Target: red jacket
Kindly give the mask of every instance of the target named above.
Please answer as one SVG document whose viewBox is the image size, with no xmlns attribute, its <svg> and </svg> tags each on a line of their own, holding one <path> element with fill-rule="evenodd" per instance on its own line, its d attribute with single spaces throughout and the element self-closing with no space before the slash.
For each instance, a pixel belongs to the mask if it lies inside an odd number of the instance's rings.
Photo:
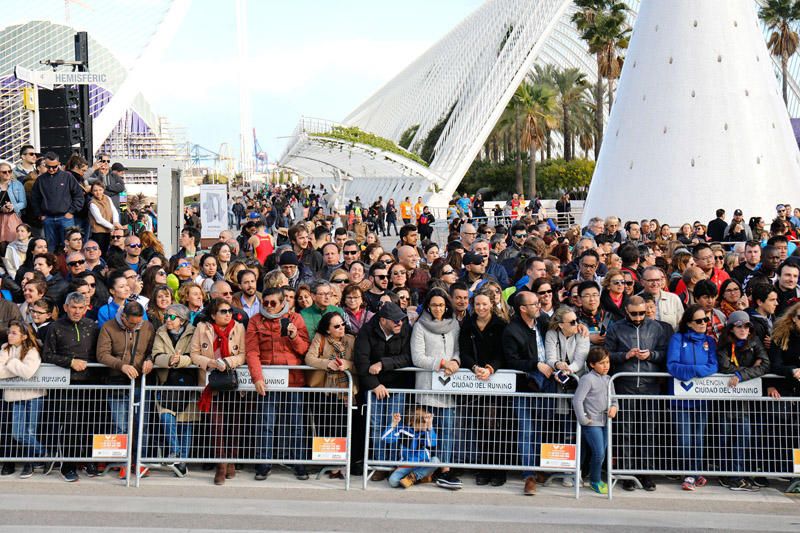
<svg viewBox="0 0 800 533">
<path fill-rule="evenodd" d="M 280 335 L 280 319 L 266 319 L 260 312 L 250 319 L 246 333 L 246 360 L 254 383 L 263 379 L 262 366 L 304 365 L 304 359 L 310 345 L 308 333 L 303 319 L 298 313 L 288 312 L 284 317 L 288 318 L 297 329 L 297 334 L 294 339 Z M 291 370 L 289 377 L 289 387 L 301 387 L 305 386 L 304 370 Z"/>
</svg>

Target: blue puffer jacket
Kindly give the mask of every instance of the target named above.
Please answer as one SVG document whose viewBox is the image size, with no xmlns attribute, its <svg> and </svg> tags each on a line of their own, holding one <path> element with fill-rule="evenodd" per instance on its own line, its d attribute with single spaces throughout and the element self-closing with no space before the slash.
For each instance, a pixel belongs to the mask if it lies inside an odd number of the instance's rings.
<svg viewBox="0 0 800 533">
<path fill-rule="evenodd" d="M 688 381 L 696 377 L 705 377 L 718 372 L 716 344 L 713 338 L 705 334 L 691 331 L 687 333 L 675 333 L 670 340 L 667 352 L 667 371 L 675 378 L 682 381 Z M 700 406 L 700 402 L 694 401 L 682 401 L 677 404 L 684 408 L 695 408 Z M 674 380 L 669 380 L 669 393 L 674 394 Z"/>
</svg>

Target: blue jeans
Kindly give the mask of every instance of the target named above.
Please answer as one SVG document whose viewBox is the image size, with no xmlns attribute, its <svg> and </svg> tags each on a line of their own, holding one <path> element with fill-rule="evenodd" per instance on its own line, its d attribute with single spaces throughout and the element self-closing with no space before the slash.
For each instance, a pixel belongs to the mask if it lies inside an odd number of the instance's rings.
<svg viewBox="0 0 800 533">
<path fill-rule="evenodd" d="M 750 415 L 739 413 L 730 413 L 725 415 L 725 419 L 722 425 L 723 440 L 722 451 L 725 457 L 726 469 L 732 472 L 742 472 L 749 469 L 745 464 L 745 453 L 749 454 L 751 450 L 752 432 L 750 419 Z"/>
<path fill-rule="evenodd" d="M 454 417 L 455 408 L 446 408 L 424 407 L 433 414 L 433 423 L 437 436 L 436 454 L 441 462 L 447 463 L 453 461 L 454 440 L 456 435 L 454 425 Z"/>
<path fill-rule="evenodd" d="M 541 427 L 537 421 L 542 419 L 546 400 L 532 397 L 514 397 L 514 406 L 519 426 L 518 441 L 518 451 L 522 466 L 534 467 L 540 454 L 542 435 Z M 534 470 L 523 471 L 523 479 L 534 475 Z"/>
<path fill-rule="evenodd" d="M 53 253 L 64 245 L 65 229 L 77 225 L 75 218 L 67 218 L 63 216 L 58 217 L 46 217 L 43 223 L 45 239 L 47 242 L 49 252 Z"/>
<path fill-rule="evenodd" d="M 284 443 L 288 452 L 283 458 L 292 460 L 305 459 L 304 455 L 301 451 L 304 445 L 303 441 L 305 425 L 303 419 L 303 395 L 298 392 L 274 392 L 268 391 L 261 401 L 261 409 L 262 427 L 259 440 L 259 459 L 271 460 L 273 456 L 273 449 L 279 447 L 282 443 L 273 441 L 275 434 L 275 423 L 276 415 L 284 418 L 282 428 L 278 433 L 278 441 L 283 437 L 288 441 Z"/>
<path fill-rule="evenodd" d="M 675 425 L 678 436 L 682 462 L 680 468 L 695 474 L 701 471 L 704 457 L 704 439 L 707 421 L 707 412 L 704 407 L 700 409 L 679 409 L 674 412 Z"/>
<path fill-rule="evenodd" d="M 29 400 L 23 400 L 12 402 L 12 437 L 23 446 L 23 455 L 30 457 L 42 457 L 47 455 L 45 448 L 40 442 L 37 437 L 39 417 L 43 403 L 44 398 L 40 397 Z"/>
<path fill-rule="evenodd" d="M 371 459 L 377 461 L 395 461 L 399 460 L 399 445 L 388 445 L 380 438 L 388 426 L 390 426 L 393 413 L 399 413 L 405 417 L 407 406 L 405 400 L 405 394 L 401 393 L 391 393 L 389 397 L 383 400 L 374 399 L 371 408 L 370 423 L 371 427 L 370 438 L 371 444 L 370 448 L 372 452 Z"/>
<path fill-rule="evenodd" d="M 390 486 L 394 488 L 398 487 L 400 484 L 400 480 L 407 476 L 409 474 L 413 472 L 418 480 L 432 474 L 438 467 L 399 467 L 391 474 L 388 480 Z M 437 457 L 432 457 L 430 463 L 436 463 L 440 462 Z"/>
<path fill-rule="evenodd" d="M 111 390 L 108 399 L 108 404 L 114 429 L 117 434 L 128 434 L 129 394 L 127 390 Z M 135 409 L 133 421 L 133 433 L 130 437 L 131 451 L 132 456 L 136 454 L 138 433 L 138 413 Z M 139 404 L 140 398 L 140 387 L 136 386 L 134 389 L 134 402 Z"/>
<path fill-rule="evenodd" d="M 582 434 L 591 452 L 590 471 L 590 481 L 598 484 L 601 480 L 601 470 L 603 462 L 605 458 L 608 441 L 608 435 L 605 426 L 582 426 Z"/>
<path fill-rule="evenodd" d="M 170 456 L 178 458 L 189 458 L 193 434 L 193 424 L 190 422 L 176 422 L 176 416 L 170 413 L 162 413 L 160 416 L 161 423 L 164 429 L 165 435 L 168 441 L 170 450 Z"/>
</svg>

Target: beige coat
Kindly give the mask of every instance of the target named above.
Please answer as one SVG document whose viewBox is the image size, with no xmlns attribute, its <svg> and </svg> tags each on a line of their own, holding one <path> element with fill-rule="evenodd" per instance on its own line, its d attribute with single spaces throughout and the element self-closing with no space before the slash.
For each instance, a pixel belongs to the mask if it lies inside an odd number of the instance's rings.
<svg viewBox="0 0 800 533">
<path fill-rule="evenodd" d="M 325 388 L 347 388 L 341 380 L 346 380 L 346 375 L 342 372 L 328 371 L 327 366 L 330 361 L 336 357 L 336 352 L 330 342 L 326 341 L 324 336 L 316 334 L 305 357 L 305 364 L 320 370 L 309 371 L 307 381 L 311 384 L 322 383 Z M 358 387 L 354 363 L 354 336 L 347 334 L 343 338 L 344 352 L 342 359 L 344 369 L 350 372 L 353 382 L 353 396 L 358 392 Z"/>
<path fill-rule="evenodd" d="M 174 347 L 165 325 L 159 328 L 156 333 L 152 351 L 158 384 L 163 385 L 167 380 L 170 369 L 181 369 L 192 365 L 192 360 L 190 355 L 191 343 L 195 329 L 191 324 L 187 324 L 185 330 Z M 163 406 L 161 402 L 155 401 L 160 414 L 168 413 L 176 416 L 177 422 L 189 422 L 199 420 L 199 413 L 196 408 L 197 391 L 165 391 L 165 394 L 179 395 L 191 401 L 189 407 L 184 411 L 177 413 Z M 176 354 L 180 355 L 177 365 L 170 365 L 170 358 Z"/>
<path fill-rule="evenodd" d="M 190 356 L 193 363 L 200 367 L 199 382 L 202 385 L 206 383 L 205 372 L 209 362 L 216 359 L 214 354 L 213 343 L 215 336 L 214 330 L 211 324 L 206 322 L 199 322 L 196 327 L 190 344 Z M 246 363 L 245 329 L 241 323 L 236 322 L 234 327 L 230 332 L 228 341 L 231 355 L 224 359 L 231 368 L 235 368 Z"/>
<path fill-rule="evenodd" d="M 19 377 L 25 379 L 29 379 L 34 375 L 41 365 L 41 358 L 37 349 L 31 349 L 25 356 L 23 361 L 20 358 L 21 347 L 11 347 L 5 343 L 0 351 L 0 379 L 5 379 Z M 11 402 L 35 399 L 46 395 L 46 390 L 22 389 L 13 389 L 9 388 L 4 390 L 3 397 L 6 402 Z"/>
</svg>

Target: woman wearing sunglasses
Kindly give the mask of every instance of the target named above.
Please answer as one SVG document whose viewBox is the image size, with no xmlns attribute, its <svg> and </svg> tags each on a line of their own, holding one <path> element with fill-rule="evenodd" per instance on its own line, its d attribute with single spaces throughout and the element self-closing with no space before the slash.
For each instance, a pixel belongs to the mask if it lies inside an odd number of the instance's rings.
<svg viewBox="0 0 800 533">
<path fill-rule="evenodd" d="M 625 315 L 624 311 L 628 297 L 625 291 L 625 278 L 621 270 L 614 268 L 609 269 L 602 283 L 603 289 L 600 300 L 602 308 L 613 316 L 615 320 L 625 319 Z"/>
<path fill-rule="evenodd" d="M 104 253 L 108 248 L 111 242 L 111 232 L 114 230 L 122 230 L 123 226 L 120 223 L 119 213 L 116 208 L 110 197 L 105 194 L 105 186 L 102 181 L 97 181 L 91 185 L 90 193 L 91 197 L 89 208 L 89 220 L 92 233 L 91 239 L 97 242 Z"/>
<path fill-rule="evenodd" d="M 338 312 L 327 312 L 322 317 L 317 328 L 317 332 L 305 356 L 305 363 L 317 369 L 308 373 L 308 386 L 314 388 L 347 389 L 352 380 L 352 396 L 354 400 L 357 389 L 354 370 L 353 353 L 355 339 L 353 335 L 346 333 L 345 321 Z M 312 407 L 315 431 L 315 436 L 329 438 L 347 437 L 347 408 L 331 407 L 332 402 L 347 400 L 347 394 L 325 394 L 323 398 L 317 397 Z M 328 472 L 331 479 L 345 479 L 339 469 Z M 350 289 L 360 296 L 360 288 L 352 285 L 346 288 L 345 292 Z M 350 380 L 345 372 L 349 372 L 352 377 Z M 352 412 L 356 417 L 357 411 Z M 364 314 L 369 312 L 364 310 Z"/>
<path fill-rule="evenodd" d="M 710 319 L 702 305 L 693 304 L 686 309 L 679 323 L 678 332 L 672 336 L 667 352 L 667 370 L 677 380 L 684 382 L 708 376 L 718 372 L 716 342 L 706 332 Z M 692 491 L 707 484 L 706 478 L 697 474 L 704 469 L 704 439 L 707 422 L 708 403 L 700 400 L 676 400 L 672 404 L 680 454 L 678 469 L 688 472 L 682 484 L 682 490 Z M 675 380 L 669 380 L 669 392 L 674 394 Z"/>
<path fill-rule="evenodd" d="M 206 310 L 207 321 L 199 322 L 192 337 L 190 351 L 191 361 L 200 368 L 199 383 L 205 383 L 205 372 L 218 371 L 223 372 L 245 364 L 245 330 L 242 324 L 233 320 L 231 305 L 219 298 L 210 300 Z M 198 403 L 198 409 L 209 416 L 215 456 L 221 461 L 217 466 L 214 481 L 214 485 L 223 485 L 226 479 L 232 479 L 235 475 L 235 465 L 224 461 L 229 458 L 236 459 L 238 454 L 239 424 L 236 413 L 236 404 L 241 400 L 237 391 L 213 392 L 207 385 Z"/>
<path fill-rule="evenodd" d="M 152 351 L 158 384 L 173 387 L 193 387 L 198 385 L 198 370 L 186 368 L 192 364 L 190 345 L 195 329 L 189 322 L 189 309 L 180 304 L 171 304 L 165 309 L 164 323 L 156 332 Z M 158 392 L 156 398 L 156 408 L 169 448 L 167 466 L 179 477 L 184 477 L 188 471 L 185 460 L 190 457 L 193 433 L 193 423 L 200 419 L 196 407 L 196 392 L 171 390 Z"/>
</svg>

